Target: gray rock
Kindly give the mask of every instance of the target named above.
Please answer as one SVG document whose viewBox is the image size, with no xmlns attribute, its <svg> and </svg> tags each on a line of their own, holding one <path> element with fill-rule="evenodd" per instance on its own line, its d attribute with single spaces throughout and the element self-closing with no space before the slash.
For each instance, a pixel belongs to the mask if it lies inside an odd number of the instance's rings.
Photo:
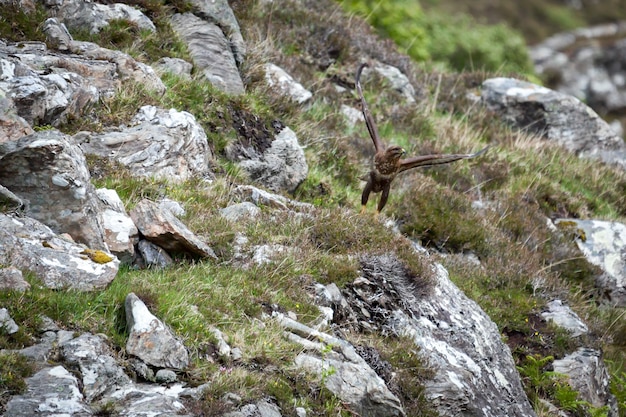
<svg viewBox="0 0 626 417">
<path fill-rule="evenodd" d="M 578 391 L 582 399 L 586 400 L 595 407 L 609 406 L 609 417 L 617 417 L 618 413 L 616 399 L 610 392 L 609 386 L 610 378 L 600 352 L 592 349 L 584 348 L 579 348 L 578 350 L 563 358 L 553 362 L 554 372 L 567 376 L 570 384 L 574 390 Z"/>
<path fill-rule="evenodd" d="M 158 200 L 159 207 L 164 210 L 168 210 L 177 217 L 185 216 L 186 212 L 183 206 L 179 202 L 172 200 L 168 198 L 165 198 Z"/>
<path fill-rule="evenodd" d="M 182 181 L 194 176 L 201 176 L 207 174 L 209 167 L 209 161 L 213 159 L 204 130 L 190 113 L 173 109 L 166 110 L 151 106 L 143 106 L 132 121 L 133 125 L 117 131 L 111 131 L 99 134 L 81 132 L 74 137 L 81 145 L 85 153 L 111 158 L 128 167 L 133 175 L 160 178 L 176 181 Z"/>
<path fill-rule="evenodd" d="M 87 402 L 91 402 L 105 394 L 129 385 L 132 381 L 124 372 L 123 368 L 118 364 L 110 349 L 101 337 L 87 333 L 59 344 L 59 349 L 65 363 L 79 369 L 82 379 L 82 390 L 84 397 Z"/>
<path fill-rule="evenodd" d="M 258 206 L 267 206 L 276 209 L 287 210 L 310 211 L 314 209 L 313 205 L 289 199 L 281 195 L 272 193 L 249 185 L 238 185 L 233 192 L 233 196 L 240 201 L 249 201 Z"/>
<path fill-rule="evenodd" d="M 392 255 L 368 256 L 361 257 L 362 276 L 343 294 L 353 313 L 345 320 L 355 323 L 365 322 L 365 326 L 407 337 L 411 339 L 435 373 L 432 379 L 425 382 L 425 396 L 441 416 L 475 416 L 488 417 L 511 416 L 526 417 L 535 415 L 524 391 L 509 349 L 502 341 L 497 327 L 475 302 L 466 297 L 449 279 L 446 271 L 440 264 L 433 264 L 433 287 L 426 290 L 418 288 L 414 279 L 407 275 L 406 268 Z M 342 310 L 337 313 L 347 315 L 349 310 Z"/>
<path fill-rule="evenodd" d="M 18 291 L 22 292 L 30 288 L 30 284 L 24 280 L 23 275 L 21 270 L 15 267 L 10 266 L 5 268 L 0 268 L 0 289 L 3 290 Z"/>
<path fill-rule="evenodd" d="M 188 412 L 178 396 L 185 391 L 181 384 L 175 384 L 170 387 L 165 387 L 158 385 L 141 383 L 143 384 L 134 384 L 123 389 L 117 390 L 105 399 L 116 405 L 116 414 L 120 416 L 137 417 L 192 417 L 198 415 Z"/>
<path fill-rule="evenodd" d="M 289 331 L 288 338 L 293 341 L 301 344 L 305 351 L 297 355 L 295 359 L 296 366 L 318 375 L 323 381 L 326 388 L 338 397 L 359 415 L 366 417 L 379 417 L 406 416 L 400 401 L 388 388 L 385 383 L 348 342 L 318 331 L 295 321 L 281 314 L 275 314 L 279 323 Z M 330 351 L 325 347 L 332 346 Z"/>
<path fill-rule="evenodd" d="M 265 186 L 269 189 L 275 192 L 282 191 L 294 192 L 298 186 L 306 179 L 308 172 L 308 167 L 302 147 L 299 144 L 295 132 L 288 128 L 284 128 L 271 143 L 270 147 L 261 154 L 251 159 L 242 160 L 239 164 L 243 171 L 249 175 L 251 179 Z"/>
<path fill-rule="evenodd" d="M 171 18 L 171 24 L 173 28 L 187 45 L 194 64 L 215 87 L 228 94 L 237 95 L 243 94 L 245 91 L 230 44 L 219 26 L 190 13 L 176 14 Z"/>
<path fill-rule="evenodd" d="M 19 331 L 19 327 L 11 317 L 7 309 L 5 308 L 0 308 L 0 331 L 7 334 L 11 335 Z"/>
<path fill-rule="evenodd" d="M 2 77 L 0 77 L 0 89 L 11 102 L 1 104 L 9 113 L 3 117 L 9 124 L 4 128 L 14 140 L 26 133 L 32 133 L 30 127 L 24 126 L 25 122 L 29 125 L 37 124 L 57 126 L 69 117 L 80 117 L 85 107 L 98 101 L 100 97 L 100 90 L 88 79 L 93 76 L 99 76 L 103 70 L 115 70 L 114 65 L 107 68 L 105 63 L 88 63 L 76 56 L 59 56 L 47 50 L 44 43 L 27 43 L 20 47 L 0 44 L 0 61 L 2 69 Z M 107 85 L 114 91 L 114 83 L 106 79 L 102 84 Z"/>
<path fill-rule="evenodd" d="M 175 75 L 185 79 L 191 79 L 191 72 L 193 68 L 192 64 L 180 58 L 175 58 L 165 57 L 158 60 L 154 67 L 157 72 L 163 73 L 168 72 Z"/>
<path fill-rule="evenodd" d="M 189 363 L 189 358 L 187 350 L 180 340 L 175 337 L 171 331 L 159 319 L 152 315 L 145 305 L 133 292 L 126 296 L 125 305 L 126 319 L 129 332 L 129 337 L 126 346 L 126 350 L 129 354 L 137 357 L 149 365 L 161 368 L 170 368 L 180 370 L 186 368 Z"/>
<path fill-rule="evenodd" d="M 52 417 L 62 415 L 76 417 L 84 417 L 93 416 L 92 412 L 85 402 L 83 396 L 80 391 L 77 379 L 62 366 L 57 366 L 43 369 L 25 380 L 28 388 L 25 394 L 15 396 L 7 403 L 4 417 L 19 417 L 46 416 Z"/>
<path fill-rule="evenodd" d="M 626 225 L 620 223 L 595 220 L 559 219 L 554 224 L 575 224 L 578 229 L 576 243 L 579 248 L 589 262 L 601 268 L 605 273 L 596 278 L 596 285 L 603 290 L 602 292 L 607 295 L 611 303 L 621 307 L 626 306 Z"/>
<path fill-rule="evenodd" d="M 312 93 L 306 89 L 299 83 L 293 79 L 290 75 L 281 68 L 271 63 L 267 63 L 265 66 L 265 77 L 266 81 L 270 87 L 276 86 L 280 92 L 299 104 L 304 103 L 311 99 Z"/>
<path fill-rule="evenodd" d="M 177 377 L 175 372 L 171 370 L 163 369 L 161 369 L 156 372 L 155 378 L 156 382 L 161 383 L 172 383 L 177 381 Z"/>
<path fill-rule="evenodd" d="M 586 28 L 579 28 L 570 32 L 558 33 L 530 48 L 529 52 L 537 73 L 549 77 L 552 83 L 551 87 L 563 93 L 572 95 L 587 103 L 599 112 L 611 112 L 618 113 L 626 107 L 626 86 L 622 69 L 626 61 L 626 25 L 623 21 Z"/>
<path fill-rule="evenodd" d="M 280 255 L 286 254 L 290 252 L 290 248 L 283 245 L 275 244 L 269 245 L 259 245 L 254 247 L 253 251 L 252 262 L 257 265 L 262 265 L 270 263 L 274 261 Z"/>
<path fill-rule="evenodd" d="M 57 289 L 69 288 L 86 291 L 105 288 L 115 277 L 120 263 L 114 255 L 101 254 L 110 261 L 102 263 L 92 260 L 84 247 L 60 238 L 46 226 L 36 220 L 25 217 L 18 218 L 0 214 L 0 258 L 5 259 L 13 266 L 19 269 L 31 271 L 46 287 Z"/>
<path fill-rule="evenodd" d="M 605 163 L 614 164 L 626 170 L 626 144 L 596 112 L 574 97 L 526 82 L 509 78 L 493 78 L 485 81 L 482 86 L 482 99 L 485 104 L 506 122 L 521 129 L 536 133 L 562 146 L 566 149 L 582 157 L 598 159 Z"/>
<path fill-rule="evenodd" d="M 588 333 L 588 327 L 580 318 L 577 314 L 573 312 L 569 306 L 563 304 L 562 301 L 557 299 L 550 302 L 547 305 L 548 310 L 540 314 L 546 319 L 554 322 L 557 326 L 561 327 L 570 332 L 573 338 Z"/>
<path fill-rule="evenodd" d="M 218 259 L 212 249 L 197 237 L 177 218 L 168 210 L 162 210 L 157 203 L 144 199 L 139 202 L 133 209 L 130 214 L 135 224 L 144 237 L 170 253 L 181 253 L 196 257 Z"/>
<path fill-rule="evenodd" d="M 243 202 L 241 203 L 237 203 L 226 207 L 220 210 L 221 216 L 230 221 L 235 222 L 239 221 L 242 219 L 251 219 L 256 217 L 262 212 L 255 204 L 248 202 Z"/>
<path fill-rule="evenodd" d="M 140 29 L 153 32 L 157 30 L 151 20 L 140 11 L 128 5 L 119 3 L 109 4 L 101 4 L 83 0 L 65 0 L 55 15 L 66 25 L 70 28 L 76 30 L 87 30 L 94 35 L 110 24 L 111 20 L 124 20 L 132 22 Z"/>
<path fill-rule="evenodd" d="M 404 74 L 397 68 L 390 65 L 380 63 L 376 63 L 372 69 L 386 79 L 391 85 L 391 87 L 401 93 L 409 104 L 415 102 L 415 89 L 411 84 L 407 76 Z"/>
<path fill-rule="evenodd" d="M 208 21 L 213 22 L 223 31 L 229 42 L 232 53 L 238 66 L 243 64 L 246 54 L 246 47 L 236 18 L 227 0 L 190 0 L 201 17 Z"/>
<path fill-rule="evenodd" d="M 20 209 L 24 206 L 24 202 L 18 197 L 4 186 L 0 185 L 0 209 L 4 212 L 8 212 L 15 211 Z"/>
<path fill-rule="evenodd" d="M 103 210 L 101 215 L 105 241 L 110 251 L 118 257 L 122 263 L 131 264 L 134 256 L 134 248 L 135 244 L 138 240 L 138 231 L 132 220 L 125 211 L 124 206 L 116 191 L 102 188 L 95 191 L 102 204 Z"/>
<path fill-rule="evenodd" d="M 25 119 L 18 114 L 18 110 L 15 105 L 12 99 L 6 97 L 8 91 L 10 87 L 2 82 L 14 76 L 13 71 L 16 65 L 11 62 L 4 59 L 0 56 L 0 142 L 11 141 L 26 135 L 34 133 L 34 131 Z"/>
<path fill-rule="evenodd" d="M 99 218 L 100 210 L 100 202 L 90 181 L 90 176 L 82 150 L 56 129 L 34 133 L 11 142 L 0 143 L 0 182 L 25 202 L 25 214 L 38 220 L 47 225 L 58 233 L 68 233 L 77 241 L 85 244 L 92 249 L 106 250 L 104 239 L 104 232 Z"/>
<path fill-rule="evenodd" d="M 344 116 L 348 126 L 353 127 L 358 124 L 364 123 L 364 119 L 363 115 L 361 111 L 353 107 L 343 104 L 341 106 L 341 112 Z"/>
<path fill-rule="evenodd" d="M 164 268 L 172 264 L 173 264 L 173 260 L 164 249 L 145 239 L 141 239 L 136 247 L 141 255 L 146 267 Z"/>
</svg>

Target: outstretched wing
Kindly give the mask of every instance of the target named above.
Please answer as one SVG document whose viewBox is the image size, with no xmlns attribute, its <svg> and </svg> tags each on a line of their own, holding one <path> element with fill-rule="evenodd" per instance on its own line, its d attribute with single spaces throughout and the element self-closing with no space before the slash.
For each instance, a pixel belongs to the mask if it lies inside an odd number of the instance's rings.
<svg viewBox="0 0 626 417">
<path fill-rule="evenodd" d="M 418 156 L 400 160 L 400 166 L 399 173 L 409 169 L 417 167 L 425 167 L 449 163 L 460 160 L 474 158 L 484 153 L 488 150 L 489 146 L 488 146 L 477 152 L 470 154 L 438 154 Z"/>
<path fill-rule="evenodd" d="M 360 77 L 363 69 L 369 65 L 364 63 L 358 67 L 356 75 L 356 88 L 360 98 L 361 103 L 362 111 L 370 136 L 372 139 L 375 147 L 375 151 L 378 152 L 384 149 L 384 145 L 379 136 L 376 125 L 372 116 L 369 110 L 366 102 L 363 95 L 361 86 L 360 81 Z"/>
</svg>

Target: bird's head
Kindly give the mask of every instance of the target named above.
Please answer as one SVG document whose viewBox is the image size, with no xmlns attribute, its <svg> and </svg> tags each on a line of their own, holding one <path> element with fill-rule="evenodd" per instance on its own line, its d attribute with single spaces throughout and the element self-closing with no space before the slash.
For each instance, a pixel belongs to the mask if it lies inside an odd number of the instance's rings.
<svg viewBox="0 0 626 417">
<path fill-rule="evenodd" d="M 385 154 L 390 158 L 394 158 L 392 159 L 397 160 L 399 159 L 406 154 L 406 152 L 402 147 L 395 145 L 393 145 L 386 149 Z"/>
</svg>

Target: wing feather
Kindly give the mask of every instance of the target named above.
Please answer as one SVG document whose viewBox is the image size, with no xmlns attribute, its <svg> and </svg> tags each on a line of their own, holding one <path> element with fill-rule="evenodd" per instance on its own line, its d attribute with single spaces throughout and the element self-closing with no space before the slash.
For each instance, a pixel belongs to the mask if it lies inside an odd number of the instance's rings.
<svg viewBox="0 0 626 417">
<path fill-rule="evenodd" d="M 409 169 L 417 167 L 425 167 L 449 163 L 464 159 L 471 159 L 483 154 L 488 150 L 489 146 L 487 146 L 479 151 L 471 154 L 437 154 L 417 156 L 400 160 L 400 166 L 399 173 Z"/>
<path fill-rule="evenodd" d="M 364 63 L 358 67 L 356 75 L 356 88 L 360 98 L 361 103 L 362 111 L 366 124 L 368 131 L 373 142 L 375 147 L 375 151 L 378 152 L 384 149 L 384 145 L 380 138 L 375 122 L 369 110 L 366 102 L 363 95 L 361 86 L 360 81 L 360 77 L 363 69 L 369 65 Z"/>
</svg>

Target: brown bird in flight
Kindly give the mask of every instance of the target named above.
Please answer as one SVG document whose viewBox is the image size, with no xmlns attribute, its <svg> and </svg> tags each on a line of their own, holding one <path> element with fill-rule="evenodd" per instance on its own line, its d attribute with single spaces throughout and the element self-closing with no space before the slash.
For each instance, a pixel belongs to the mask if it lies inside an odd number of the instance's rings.
<svg viewBox="0 0 626 417">
<path fill-rule="evenodd" d="M 437 154 L 417 156 L 408 158 L 402 158 L 406 152 L 402 147 L 395 145 L 386 147 L 380 138 L 376 125 L 364 98 L 360 82 L 360 78 L 363 68 L 367 67 L 367 64 L 360 64 L 356 74 L 356 87 L 360 98 L 364 119 L 375 148 L 375 154 L 373 160 L 373 167 L 365 179 L 367 182 L 363 191 L 361 199 L 362 208 L 361 213 L 365 212 L 370 193 L 377 193 L 382 192 L 377 208 L 376 214 L 380 213 L 386 204 L 389 196 L 391 183 L 399 173 L 415 167 L 425 167 L 449 163 L 457 160 L 474 158 L 482 154 L 489 148 L 488 146 L 478 152 L 470 154 Z"/>
</svg>

